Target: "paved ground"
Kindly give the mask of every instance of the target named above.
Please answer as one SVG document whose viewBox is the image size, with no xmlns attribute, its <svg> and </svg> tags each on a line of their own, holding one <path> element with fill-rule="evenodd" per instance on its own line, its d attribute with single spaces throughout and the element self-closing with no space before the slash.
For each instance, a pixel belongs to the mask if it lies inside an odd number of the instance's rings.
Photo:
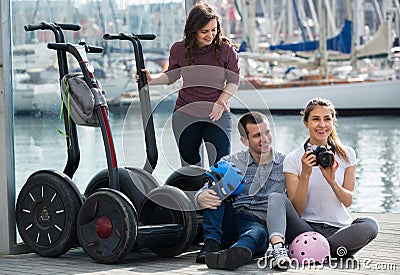
<svg viewBox="0 0 400 275">
<path fill-rule="evenodd" d="M 245 274 L 279 274 L 284 272 L 269 269 L 263 258 L 254 259 L 252 263 L 241 267 L 234 272 L 208 269 L 205 264 L 195 264 L 195 257 L 200 248 L 199 246 L 193 246 L 186 253 L 174 258 L 162 258 L 147 250 L 135 251 L 128 255 L 121 263 L 110 265 L 94 263 L 81 248 L 73 249 L 59 258 L 44 258 L 32 253 L 17 255 L 6 255 L 0 256 L 0 274 L 179 274 L 232 274 L 236 273 Z M 367 214 L 376 218 L 380 225 L 379 237 L 357 254 L 358 262 L 331 262 L 323 266 L 291 267 L 285 274 L 338 274 L 400 274 L 400 214 Z M 362 216 L 366 214 L 354 214 L 354 216 Z"/>
</svg>

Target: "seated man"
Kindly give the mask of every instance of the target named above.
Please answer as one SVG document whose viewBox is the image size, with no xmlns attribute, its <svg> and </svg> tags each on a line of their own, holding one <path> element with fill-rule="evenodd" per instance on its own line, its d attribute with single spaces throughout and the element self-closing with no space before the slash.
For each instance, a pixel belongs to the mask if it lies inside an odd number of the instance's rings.
<svg viewBox="0 0 400 275">
<path fill-rule="evenodd" d="M 226 200 L 222 201 L 215 191 L 205 186 L 196 193 L 196 201 L 200 207 L 205 209 L 203 213 L 203 230 L 204 246 L 196 258 L 196 262 L 206 263 L 209 268 L 225 269 L 232 270 L 249 262 L 254 255 L 265 253 L 269 245 L 269 236 L 267 226 L 267 215 L 268 195 L 274 192 L 285 193 L 286 189 L 282 166 L 285 155 L 272 149 L 272 135 L 267 117 L 260 112 L 251 112 L 243 115 L 239 120 L 238 126 L 241 142 L 249 148 L 232 155 L 226 156 L 221 159 L 230 162 L 243 172 L 245 180 L 244 191 L 232 200 Z M 285 248 L 283 237 L 273 236 L 273 265 L 282 268 L 287 267 L 290 262 Z"/>
</svg>

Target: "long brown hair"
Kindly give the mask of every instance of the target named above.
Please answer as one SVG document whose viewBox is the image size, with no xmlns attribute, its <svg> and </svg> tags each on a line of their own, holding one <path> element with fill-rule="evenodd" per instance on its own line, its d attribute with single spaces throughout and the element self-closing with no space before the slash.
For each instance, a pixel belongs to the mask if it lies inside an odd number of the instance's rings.
<svg viewBox="0 0 400 275">
<path fill-rule="evenodd" d="M 334 125 L 331 133 L 329 137 L 330 137 L 331 141 L 335 148 L 335 151 L 343 158 L 347 160 L 348 160 L 348 157 L 345 150 L 343 145 L 337 134 L 336 126 L 337 122 L 337 113 L 335 107 L 331 101 L 327 99 L 321 98 L 314 98 L 307 102 L 305 109 L 300 113 L 303 115 L 303 121 L 307 123 L 309 116 L 310 112 L 312 111 L 317 107 L 324 107 L 329 109 L 331 113 Z"/>
<path fill-rule="evenodd" d="M 221 45 L 223 41 L 231 44 L 231 41 L 229 39 L 222 37 L 222 33 L 221 22 L 220 17 L 209 4 L 203 3 L 199 3 L 194 5 L 188 15 L 185 26 L 184 31 L 185 57 L 188 63 L 188 66 L 194 65 L 193 49 L 196 39 L 196 32 L 207 24 L 214 19 L 217 21 L 217 32 L 215 37 L 212 43 L 216 46 L 215 60 L 219 62 L 219 50 Z"/>
</svg>

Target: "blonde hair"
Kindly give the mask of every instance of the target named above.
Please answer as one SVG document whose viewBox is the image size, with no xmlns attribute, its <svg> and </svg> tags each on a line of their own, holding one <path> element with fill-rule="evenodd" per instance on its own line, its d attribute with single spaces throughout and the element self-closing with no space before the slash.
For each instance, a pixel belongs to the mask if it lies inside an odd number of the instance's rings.
<svg viewBox="0 0 400 275">
<path fill-rule="evenodd" d="M 321 98 L 314 98 L 307 102 L 305 109 L 300 113 L 303 115 L 303 121 L 307 123 L 309 116 L 310 112 L 314 110 L 317 107 L 324 107 L 330 110 L 332 116 L 333 122 L 334 123 L 332 131 L 329 137 L 331 141 L 335 148 L 336 153 L 343 158 L 347 160 L 348 160 L 348 157 L 343 145 L 341 141 L 338 136 L 336 128 L 337 120 L 337 113 L 335 107 L 331 101 L 327 99 Z"/>
</svg>

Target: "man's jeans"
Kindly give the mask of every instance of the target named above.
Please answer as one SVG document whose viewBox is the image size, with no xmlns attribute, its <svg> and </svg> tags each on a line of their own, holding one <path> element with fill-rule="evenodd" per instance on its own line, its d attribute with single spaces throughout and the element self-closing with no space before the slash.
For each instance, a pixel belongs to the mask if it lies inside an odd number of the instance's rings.
<svg viewBox="0 0 400 275">
<path fill-rule="evenodd" d="M 234 213 L 232 203 L 223 203 L 215 210 L 205 209 L 203 212 L 203 236 L 204 240 L 208 238 L 213 239 L 219 243 L 223 249 L 233 246 L 247 247 L 251 250 L 253 255 L 263 254 L 267 249 L 269 244 L 268 231 L 266 227 L 258 218 L 242 213 Z"/>
</svg>

